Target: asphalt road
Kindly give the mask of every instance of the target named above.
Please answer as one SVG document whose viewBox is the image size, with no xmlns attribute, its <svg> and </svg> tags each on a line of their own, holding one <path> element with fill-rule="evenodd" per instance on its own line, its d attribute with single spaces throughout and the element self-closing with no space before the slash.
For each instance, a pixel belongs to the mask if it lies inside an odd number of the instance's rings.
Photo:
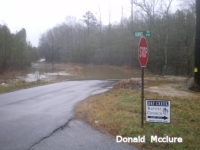
<svg viewBox="0 0 200 150">
<path fill-rule="evenodd" d="M 116 143 L 114 138 L 108 135 L 103 134 L 95 130 L 88 125 L 78 120 L 72 120 L 73 114 L 73 109 L 76 103 L 91 95 L 104 92 L 116 82 L 110 80 L 106 81 L 100 81 L 96 80 L 94 81 L 69 81 L 22 90 L 4 94 L 0 94 L 0 150 L 134 150 L 136 149 L 128 145 Z"/>
</svg>

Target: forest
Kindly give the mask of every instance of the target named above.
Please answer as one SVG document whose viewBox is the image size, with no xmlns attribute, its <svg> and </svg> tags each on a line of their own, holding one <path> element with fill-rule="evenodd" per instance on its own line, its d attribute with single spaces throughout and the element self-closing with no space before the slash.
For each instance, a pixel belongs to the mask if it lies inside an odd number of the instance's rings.
<svg viewBox="0 0 200 150">
<path fill-rule="evenodd" d="M 31 65 L 31 62 L 35 60 L 37 56 L 36 52 L 37 52 L 35 47 L 31 46 L 31 43 L 26 41 L 26 31 L 24 28 L 19 31 L 15 34 L 13 34 L 11 33 L 9 28 L 5 25 L 0 25 L 0 74 L 4 73 L 6 71 L 21 70 L 26 68 L 26 67 Z"/>
<path fill-rule="evenodd" d="M 65 22 L 59 24 L 43 33 L 40 38 L 38 47 L 33 47 L 30 42 L 26 42 L 26 31 L 24 28 L 15 34 L 11 34 L 10 31 L 6 25 L 0 26 L 0 73 L 8 69 L 13 68 L 23 69 L 24 67 L 29 66 L 31 62 L 39 58 L 44 58 L 53 65 L 55 63 L 76 63 L 87 64 L 110 65 L 139 67 L 138 54 L 138 46 L 139 38 L 134 37 L 134 31 L 138 31 L 151 30 L 151 36 L 147 38 L 149 49 L 149 58 L 147 67 L 152 73 L 162 75 L 170 74 L 179 75 L 186 75 L 191 76 L 193 71 L 194 63 L 195 30 L 196 15 L 195 10 L 195 5 L 194 1 L 184 1 L 187 7 L 183 7 L 173 12 L 171 8 L 173 0 L 132 0 L 130 4 L 131 8 L 130 13 L 130 17 L 123 16 L 123 8 L 120 22 L 113 23 L 109 22 L 108 26 L 102 23 L 101 12 L 96 15 L 91 11 L 87 11 L 83 16 L 81 20 L 77 20 L 75 17 L 67 16 Z"/>
</svg>

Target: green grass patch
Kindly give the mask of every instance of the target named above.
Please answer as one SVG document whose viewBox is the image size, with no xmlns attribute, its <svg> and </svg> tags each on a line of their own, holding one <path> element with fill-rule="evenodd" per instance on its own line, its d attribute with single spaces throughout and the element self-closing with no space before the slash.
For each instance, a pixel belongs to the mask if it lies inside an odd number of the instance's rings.
<svg viewBox="0 0 200 150">
<path fill-rule="evenodd" d="M 75 111 L 83 114 L 84 118 L 91 124 L 96 128 L 112 134 L 113 136 L 120 135 L 124 137 L 129 137 L 146 136 L 146 143 L 133 144 L 140 149 L 149 149 L 158 150 L 162 149 L 179 150 L 196 150 L 200 149 L 200 127 L 199 129 L 200 121 L 200 96 L 189 97 L 185 98 L 175 97 L 160 96 L 157 94 L 149 92 L 147 93 L 146 98 L 165 99 L 171 99 L 171 124 L 151 123 L 144 123 L 144 127 L 141 129 L 141 95 L 140 91 L 136 90 L 126 89 L 118 88 L 120 89 L 113 89 L 105 93 L 92 97 L 88 100 L 84 101 L 76 107 Z M 183 143 L 150 143 L 150 135 L 156 135 L 163 138 L 166 134 L 170 137 L 183 137 Z M 96 120 L 99 123 L 95 123 Z"/>
<path fill-rule="evenodd" d="M 38 81 L 34 82 L 30 82 L 18 81 L 19 82 L 15 82 L 7 85 L 0 85 L 0 93 L 2 93 L 14 91 L 20 89 L 28 88 L 41 85 L 48 84 L 48 82 Z"/>
</svg>

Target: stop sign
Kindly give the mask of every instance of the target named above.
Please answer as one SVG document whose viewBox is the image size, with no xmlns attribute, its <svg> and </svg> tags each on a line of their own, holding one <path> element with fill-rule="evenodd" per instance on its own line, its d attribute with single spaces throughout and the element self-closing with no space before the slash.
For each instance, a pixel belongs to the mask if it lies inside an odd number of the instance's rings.
<svg viewBox="0 0 200 150">
<path fill-rule="evenodd" d="M 145 37 L 141 37 L 138 45 L 138 56 L 141 67 L 146 67 L 146 66 L 148 59 L 148 45 Z"/>
</svg>

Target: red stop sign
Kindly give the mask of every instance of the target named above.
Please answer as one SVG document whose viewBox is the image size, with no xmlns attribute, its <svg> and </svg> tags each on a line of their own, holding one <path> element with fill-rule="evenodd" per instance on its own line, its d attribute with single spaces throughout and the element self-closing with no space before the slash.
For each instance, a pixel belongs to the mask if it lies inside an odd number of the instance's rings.
<svg viewBox="0 0 200 150">
<path fill-rule="evenodd" d="M 138 56 L 141 67 L 146 67 L 146 66 L 148 59 L 148 45 L 145 37 L 141 37 L 138 45 Z"/>
</svg>

